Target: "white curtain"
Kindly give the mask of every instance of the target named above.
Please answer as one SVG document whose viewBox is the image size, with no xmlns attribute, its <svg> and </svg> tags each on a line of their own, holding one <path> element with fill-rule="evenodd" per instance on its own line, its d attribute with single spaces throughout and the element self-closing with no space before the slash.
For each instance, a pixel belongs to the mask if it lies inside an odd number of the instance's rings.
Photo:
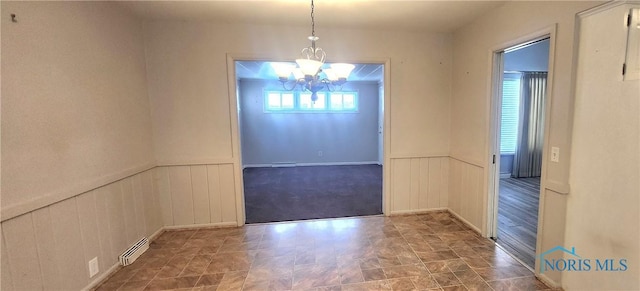
<svg viewBox="0 0 640 291">
<path fill-rule="evenodd" d="M 546 91 L 547 72 L 523 72 L 521 79 L 521 91 L 520 116 L 518 138 L 514 159 L 512 173 L 512 177 L 518 178 L 529 177 L 538 177 L 541 175 L 542 155 L 544 140 L 544 122 Z"/>
</svg>

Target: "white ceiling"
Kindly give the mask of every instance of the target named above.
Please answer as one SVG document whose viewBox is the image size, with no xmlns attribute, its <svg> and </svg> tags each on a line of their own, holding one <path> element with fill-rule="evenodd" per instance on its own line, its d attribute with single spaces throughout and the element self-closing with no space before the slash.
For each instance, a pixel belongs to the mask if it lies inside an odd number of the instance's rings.
<svg viewBox="0 0 640 291">
<path fill-rule="evenodd" d="M 439 1 L 373 0 L 315 0 L 315 18 L 318 26 L 329 27 L 376 29 L 395 29 L 416 31 L 451 32 L 461 27 L 490 10 L 502 5 L 506 1 Z M 180 1 L 130 1 L 118 2 L 130 9 L 139 17 L 149 20 L 187 20 L 208 21 L 224 23 L 238 23 L 288 25 L 300 26 L 310 24 L 310 0 L 286 0 L 222 1 L 218 0 L 200 1 L 178 0 Z"/>
<path fill-rule="evenodd" d="M 504 4 L 507 1 L 464 1 L 452 0 L 448 1 L 388 0 L 314 0 L 316 26 L 327 27 L 418 31 L 450 33 L 470 22 L 492 9 Z M 179 0 L 175 1 L 128 1 L 118 2 L 126 7 L 139 17 L 150 20 L 209 21 L 219 23 L 234 23 L 303 26 L 310 25 L 310 0 L 242 0 L 228 1 L 212 0 L 204 1 Z M 244 61 L 236 64 L 237 78 L 264 79 L 277 79 L 268 62 Z M 357 64 L 349 80 L 353 81 L 381 81 L 383 76 L 382 65 L 366 64 Z"/>
</svg>

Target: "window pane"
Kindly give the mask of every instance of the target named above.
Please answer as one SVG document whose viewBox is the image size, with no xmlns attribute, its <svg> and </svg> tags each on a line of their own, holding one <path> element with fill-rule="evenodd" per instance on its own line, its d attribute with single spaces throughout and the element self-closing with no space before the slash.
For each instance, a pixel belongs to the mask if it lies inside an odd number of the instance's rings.
<svg viewBox="0 0 640 291">
<path fill-rule="evenodd" d="M 325 94 L 323 93 L 317 93 L 317 100 L 312 104 L 312 108 L 315 109 L 324 109 L 326 108 L 325 101 Z"/>
<path fill-rule="evenodd" d="M 330 109 L 333 110 L 342 110 L 343 106 L 343 98 L 342 94 L 331 94 L 330 99 Z"/>
<path fill-rule="evenodd" d="M 281 107 L 284 109 L 294 109 L 294 95 L 291 93 L 283 93 L 282 96 L 281 103 Z"/>
<path fill-rule="evenodd" d="M 299 97 L 300 97 L 300 99 L 299 103 L 300 109 L 310 109 L 312 104 L 311 101 L 311 94 L 305 93 L 301 93 Z"/>
<path fill-rule="evenodd" d="M 268 104 L 267 108 L 270 109 L 277 109 L 281 108 L 280 94 L 278 93 L 269 93 L 268 96 Z"/>
<path fill-rule="evenodd" d="M 509 77 L 505 76 L 503 83 L 502 114 L 501 113 L 500 152 L 502 153 L 511 154 L 515 153 L 518 135 L 519 116 L 520 82 L 519 76 L 515 77 Z"/>
<path fill-rule="evenodd" d="M 343 97 L 343 108 L 346 109 L 355 109 L 355 99 L 353 94 L 344 94 Z"/>
</svg>

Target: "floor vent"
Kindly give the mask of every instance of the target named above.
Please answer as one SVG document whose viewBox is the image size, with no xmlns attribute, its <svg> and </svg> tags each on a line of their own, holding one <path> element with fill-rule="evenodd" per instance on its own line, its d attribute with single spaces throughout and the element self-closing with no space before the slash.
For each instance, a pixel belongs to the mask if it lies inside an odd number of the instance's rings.
<svg viewBox="0 0 640 291">
<path fill-rule="evenodd" d="M 122 266 L 126 266 L 131 264 L 149 248 L 149 243 L 148 238 L 144 237 L 137 242 L 123 253 L 123 254 L 119 256 L 119 260 Z"/>
</svg>

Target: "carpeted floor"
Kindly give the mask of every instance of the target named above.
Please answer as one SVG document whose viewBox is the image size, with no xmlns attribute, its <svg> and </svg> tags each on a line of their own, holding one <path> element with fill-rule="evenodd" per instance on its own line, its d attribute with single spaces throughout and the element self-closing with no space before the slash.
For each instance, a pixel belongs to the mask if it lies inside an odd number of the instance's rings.
<svg viewBox="0 0 640 291">
<path fill-rule="evenodd" d="M 246 223 L 256 223 L 312 219 L 373 215 L 382 214 L 382 167 L 377 165 L 358 165 L 354 166 L 317 166 L 266 168 L 248 168 L 244 170 L 244 190 L 246 213 Z"/>
</svg>

